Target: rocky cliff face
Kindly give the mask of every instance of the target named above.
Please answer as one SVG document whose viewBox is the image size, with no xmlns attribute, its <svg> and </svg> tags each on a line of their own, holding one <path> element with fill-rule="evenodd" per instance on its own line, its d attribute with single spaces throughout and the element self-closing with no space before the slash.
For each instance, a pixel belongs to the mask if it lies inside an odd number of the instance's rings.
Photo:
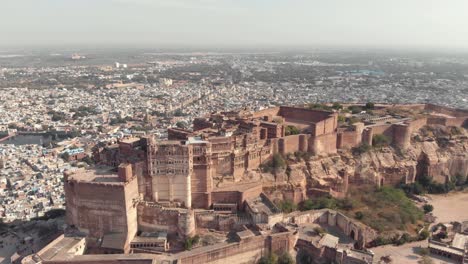
<svg viewBox="0 0 468 264">
<path fill-rule="evenodd" d="M 414 140 L 409 148 L 403 151 L 392 147 L 386 147 L 378 149 L 372 149 L 359 155 L 353 155 L 350 150 L 344 150 L 336 155 L 324 157 L 315 157 L 306 162 L 301 161 L 290 166 L 292 170 L 290 179 L 297 183 L 302 177 L 308 188 L 330 189 L 336 192 L 346 192 L 348 185 L 368 183 L 378 185 L 396 185 L 402 182 L 407 183 L 412 183 L 420 176 L 427 175 L 440 183 L 444 183 L 449 179 L 457 176 L 468 177 L 468 140 L 464 134 L 452 138 L 439 137 Z"/>
<path fill-rule="evenodd" d="M 414 141 L 408 149 L 404 151 L 389 147 L 378 149 L 373 149 L 365 153 L 358 155 L 354 155 L 349 151 L 341 151 L 338 157 L 329 157 L 317 158 L 309 162 L 310 168 L 310 177 L 320 184 L 333 182 L 331 178 L 336 182 L 338 178 L 344 179 L 344 175 L 347 175 L 349 179 L 349 184 L 372 183 L 379 186 L 383 184 L 396 185 L 402 182 L 407 183 L 414 182 L 418 176 L 426 175 L 441 183 L 445 183 L 449 178 L 459 175 L 465 178 L 468 176 L 468 139 L 463 135 L 455 138 L 440 138 Z"/>
<path fill-rule="evenodd" d="M 279 171 L 274 174 L 252 171 L 243 177 L 249 181 L 262 181 L 264 187 L 274 187 L 274 189 L 288 190 L 299 186 L 303 190 L 309 192 L 319 191 L 328 192 L 335 196 L 345 196 L 349 186 L 364 184 L 372 184 L 377 186 L 388 185 L 397 185 L 401 183 L 412 183 L 419 177 L 426 175 L 440 183 L 444 183 L 449 179 L 457 176 L 468 177 L 468 142 L 465 129 L 455 136 L 445 133 L 433 133 L 428 136 L 426 132 L 420 132 L 413 134 L 411 146 L 404 151 L 393 147 L 373 148 L 361 154 L 355 155 L 352 150 L 340 150 L 337 154 L 325 156 L 315 156 L 308 159 L 298 158 L 291 154 L 287 156 L 289 168 Z"/>
</svg>

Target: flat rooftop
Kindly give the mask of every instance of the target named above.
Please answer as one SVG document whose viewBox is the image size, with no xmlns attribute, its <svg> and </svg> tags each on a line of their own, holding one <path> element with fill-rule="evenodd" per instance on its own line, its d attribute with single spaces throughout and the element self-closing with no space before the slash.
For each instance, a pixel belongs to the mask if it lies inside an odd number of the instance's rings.
<svg viewBox="0 0 468 264">
<path fill-rule="evenodd" d="M 140 138 L 135 137 L 133 138 L 128 138 L 121 141 L 122 142 L 128 144 L 132 144 L 136 142 L 139 142 L 140 140 Z"/>
<path fill-rule="evenodd" d="M 467 244 L 468 242 L 468 235 L 460 234 L 461 233 L 456 233 L 453 239 L 452 244 L 453 247 L 458 248 L 462 250 L 464 250 L 466 242 Z"/>
<path fill-rule="evenodd" d="M 248 200 L 247 203 L 248 205 L 254 213 L 263 213 L 267 215 L 272 215 L 280 213 L 279 209 L 270 201 L 265 197 L 265 196 L 261 195 L 259 197 L 252 199 Z"/>
<path fill-rule="evenodd" d="M 78 182 L 83 182 L 102 183 L 106 183 L 119 185 L 124 184 L 119 178 L 117 173 L 113 169 L 112 167 L 100 167 L 102 166 L 88 170 L 84 170 L 84 169 L 73 171 L 71 175 L 67 178 L 70 180 L 74 180 Z"/>
<path fill-rule="evenodd" d="M 54 259 L 67 260 L 71 259 L 76 255 L 76 251 L 72 249 L 82 242 L 85 238 L 81 237 L 69 237 L 61 236 L 49 244 L 50 247 L 46 247 L 37 254 L 44 260 L 56 260 Z"/>
</svg>

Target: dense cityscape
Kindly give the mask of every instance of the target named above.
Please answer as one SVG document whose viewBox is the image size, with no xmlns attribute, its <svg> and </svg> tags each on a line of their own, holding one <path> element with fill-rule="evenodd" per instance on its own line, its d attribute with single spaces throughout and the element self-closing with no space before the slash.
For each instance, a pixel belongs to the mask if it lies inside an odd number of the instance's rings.
<svg viewBox="0 0 468 264">
<path fill-rule="evenodd" d="M 282 243 L 296 239 L 297 253 L 290 242 L 276 250 L 282 264 L 293 258 L 299 263 L 322 263 L 330 259 L 331 253 L 319 254 L 307 251 L 309 240 L 313 248 L 333 249 L 333 258 L 340 263 L 382 263 L 393 257 L 384 246 L 375 253 L 365 248 L 387 244 L 383 235 L 396 233 L 360 215 L 352 207 L 309 205 L 325 193 L 340 203 L 347 200 L 358 182 L 367 181 L 395 185 L 404 175 L 406 184 L 418 182 L 421 161 L 411 159 L 412 152 L 438 156 L 446 155 L 445 137 L 450 134 L 449 158 L 457 162 L 429 164 L 427 171 L 436 182 L 446 182 L 442 166 L 459 174 L 450 175 L 457 187 L 465 184 L 467 154 L 461 150 L 466 144 L 465 128 L 468 90 L 468 57 L 459 56 L 369 52 L 245 53 L 119 51 L 104 53 L 90 51 L 78 53 L 55 53 L 1 54 L 0 60 L 0 215 L 3 225 L 17 227 L 2 232 L 2 263 L 37 263 L 36 258 L 44 259 L 45 263 L 63 263 L 73 255 L 50 256 L 50 246 L 59 253 L 74 248 L 76 254 L 129 253 L 143 262 L 148 258 L 159 263 L 186 262 L 220 250 L 214 244 L 229 246 L 232 238 L 245 247 L 251 247 L 248 241 L 277 238 Z M 67 194 L 64 187 L 73 182 L 77 187 L 84 182 L 115 181 L 112 175 L 131 186 L 138 177 L 138 188 L 138 214 L 158 216 L 157 224 L 163 228 L 148 228 L 145 218 L 118 220 L 139 223 L 137 227 L 125 229 L 130 237 L 134 228 L 138 235 L 119 246 L 114 241 L 120 240 L 104 232 L 96 243 L 91 233 L 102 232 L 102 228 L 77 220 L 95 214 L 91 210 L 84 216 L 69 215 L 71 208 L 82 198 L 89 208 L 92 196 L 81 196 L 79 189 Z M 211 154 L 212 164 L 201 165 L 194 156 L 195 166 L 219 167 L 205 175 L 194 169 L 191 195 L 169 192 L 169 198 L 164 198 L 163 182 L 153 182 L 160 169 L 159 165 L 173 159 L 170 152 L 150 154 L 152 148 L 185 149 L 184 144 Z M 467 216 L 462 214 L 446 222 L 460 221 L 459 228 L 434 225 L 435 238 L 441 231 L 453 241 L 454 259 L 465 236 Z M 372 164 L 373 176 L 358 166 L 350 171 L 350 149 L 356 163 L 365 162 L 366 152 L 373 153 L 381 165 Z M 229 137 L 236 142 L 245 132 L 247 136 L 244 148 L 233 142 L 233 154 L 215 153 L 225 148 Z M 242 263 L 251 263 L 260 255 L 243 248 Z M 426 197 L 411 196 L 421 208 L 430 205 Z M 220 155 L 233 155 L 231 169 L 226 168 Z M 325 217 L 343 229 L 337 230 L 319 223 Z M 235 228 L 235 238 L 224 237 L 225 228 Z M 178 223 L 177 239 L 166 221 Z M 389 157 L 379 156 L 386 152 L 393 153 L 394 165 L 387 165 Z M 180 216 L 174 220 L 164 210 L 177 210 Z M 137 253 L 172 253 L 151 258 Z M 205 217 L 216 217 L 217 225 L 207 224 Z M 297 225 L 306 216 L 315 224 Z M 249 165 L 240 163 L 239 153 L 244 153 Z M 431 252 L 442 252 L 439 244 L 432 244 Z M 240 204 L 232 195 L 237 192 L 243 193 Z M 428 211 L 424 220 L 439 218 Z M 157 160 L 142 166 L 151 156 L 155 154 Z M 199 183 L 208 185 L 200 197 Z M 324 121 L 324 132 L 314 131 Z M 370 151 L 366 142 L 380 148 Z M 228 220 L 243 224 L 225 226 Z M 445 202 L 431 196 L 433 204 Z M 445 128 L 434 129 L 433 124 L 443 124 Z M 191 217 L 191 207 L 200 209 Z M 148 193 L 148 188 L 158 190 L 156 194 Z M 273 243 L 267 250 L 272 258 Z M 349 227 L 341 227 L 340 221 L 345 221 Z M 416 236 L 422 237 L 426 225 Z M 329 127 L 329 122 L 336 122 L 336 127 Z M 276 168 L 278 162 L 288 166 Z M 290 236 L 295 229 L 299 237 Z M 407 228 L 405 235 L 414 236 Z M 83 241 L 83 232 L 90 232 Z M 388 172 L 398 167 L 398 173 Z M 98 256 L 89 261 L 101 261 Z M 355 221 L 360 219 L 369 227 Z M 193 243 L 197 251 L 190 251 Z M 348 161 L 341 163 L 335 157 Z M 408 165 L 418 169 L 412 172 Z"/>
</svg>

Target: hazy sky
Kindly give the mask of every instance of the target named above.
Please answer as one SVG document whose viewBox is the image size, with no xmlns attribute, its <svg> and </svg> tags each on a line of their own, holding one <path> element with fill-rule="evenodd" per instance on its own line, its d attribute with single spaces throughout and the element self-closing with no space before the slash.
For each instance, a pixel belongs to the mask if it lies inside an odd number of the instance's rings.
<svg viewBox="0 0 468 264">
<path fill-rule="evenodd" d="M 468 0 L 0 0 L 0 46 L 66 45 L 80 45 L 85 44 L 168 47 L 172 46 L 247 47 L 278 46 L 328 46 L 397 47 L 421 47 L 468 48 Z"/>
</svg>

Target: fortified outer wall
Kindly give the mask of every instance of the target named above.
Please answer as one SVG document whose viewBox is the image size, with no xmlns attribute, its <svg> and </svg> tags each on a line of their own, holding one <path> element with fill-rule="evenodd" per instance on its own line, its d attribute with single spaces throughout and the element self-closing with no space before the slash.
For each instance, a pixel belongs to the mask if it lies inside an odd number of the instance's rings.
<svg viewBox="0 0 468 264">
<path fill-rule="evenodd" d="M 90 255 L 78 256 L 74 258 L 70 259 L 62 260 L 50 260 L 42 261 L 42 264 L 152 264 L 159 263 L 154 261 L 154 255 L 146 254 L 134 254 L 130 255 L 116 254 L 111 254 L 109 255 Z"/>
<path fill-rule="evenodd" d="M 457 117 L 455 118 L 448 118 L 446 121 L 446 126 L 452 126 L 463 127 L 468 128 L 468 118 L 466 117 Z"/>
<path fill-rule="evenodd" d="M 280 154 L 285 155 L 288 153 L 291 153 L 300 151 L 300 135 L 289 135 L 291 136 L 286 136 L 278 140 L 278 150 Z"/>
<path fill-rule="evenodd" d="M 303 121 L 307 122 L 316 123 L 323 121 L 334 116 L 334 113 L 332 112 L 316 110 L 295 107 L 281 106 L 278 115 L 284 117 L 287 121 L 288 119 L 293 120 Z"/>
<path fill-rule="evenodd" d="M 357 140 L 358 134 L 356 131 L 342 131 L 344 132 L 339 132 L 337 136 L 337 147 L 338 149 L 347 148 L 351 148 L 357 146 L 361 143 L 361 140 Z"/>
<path fill-rule="evenodd" d="M 152 232 L 162 231 L 182 237 L 191 236 L 195 231 L 195 217 L 192 210 L 164 208 L 160 206 L 150 203 L 139 203 L 137 207 L 138 213 L 137 223 L 139 231 Z"/>
<path fill-rule="evenodd" d="M 235 190 L 216 190 L 212 192 L 212 203 L 226 203 L 237 204 L 239 210 L 243 210 L 244 206 L 244 202 L 249 199 L 257 198 L 262 192 L 262 186 L 263 185 L 260 184 L 247 188 L 241 191 Z"/>
<path fill-rule="evenodd" d="M 302 212 L 294 212 L 288 215 L 284 215 L 284 222 L 298 224 L 315 223 L 338 227 L 342 232 L 353 239 L 357 241 L 360 247 L 365 247 L 369 243 L 374 240 L 377 236 L 377 232 L 371 228 L 359 222 L 349 218 L 342 213 L 327 209 L 320 210 L 314 210 Z"/>
<path fill-rule="evenodd" d="M 425 118 L 420 118 L 415 120 L 411 120 L 410 123 L 412 133 L 413 132 L 415 132 L 419 130 L 423 127 L 427 125 L 428 121 L 428 118 L 424 117 Z"/>
<path fill-rule="evenodd" d="M 382 125 L 374 125 L 369 127 L 372 128 L 373 134 L 373 135 L 382 134 L 390 138 L 391 140 L 393 137 L 393 125 L 391 124 L 386 124 Z"/>
<path fill-rule="evenodd" d="M 362 134 L 362 140 L 361 142 L 370 146 L 372 145 L 373 131 L 374 130 L 370 127 L 366 127 L 368 128 L 365 128 Z"/>
<path fill-rule="evenodd" d="M 427 119 L 427 124 L 430 125 L 440 125 L 445 126 L 446 122 L 446 118 L 442 117 L 435 116 L 437 117 L 432 116 Z"/>
<path fill-rule="evenodd" d="M 456 117 L 465 117 L 465 119 L 468 115 L 468 110 L 460 109 L 455 109 L 443 106 L 436 105 L 432 104 L 426 104 L 424 108 L 426 110 L 428 110 L 451 116 Z"/>
<path fill-rule="evenodd" d="M 410 144 L 411 134 L 411 126 L 407 124 L 395 124 L 393 127 L 394 134 L 393 135 L 393 140 L 392 140 L 394 145 L 402 149 L 405 149 L 409 147 L 411 143 Z"/>
<path fill-rule="evenodd" d="M 190 252 L 182 253 L 180 255 L 179 260 L 181 264 L 195 264 L 206 263 L 213 264 L 236 263 L 256 263 L 262 256 L 266 256 L 269 252 L 279 253 L 292 250 L 295 245 L 290 241 L 294 241 L 293 235 L 289 232 L 282 233 L 279 233 L 268 236 L 257 236 L 244 239 L 239 242 L 220 245 L 216 245 L 206 248 L 195 249 Z"/>
<path fill-rule="evenodd" d="M 266 116 L 269 117 L 274 117 L 279 115 L 280 111 L 280 107 L 273 107 L 275 108 L 270 108 L 255 112 L 252 116 L 254 118 L 261 118 Z"/>
<path fill-rule="evenodd" d="M 281 253 L 285 251 L 290 251 L 294 248 L 295 235 L 289 232 L 283 232 L 267 236 L 256 236 L 244 239 L 239 242 L 231 243 L 223 243 L 200 248 L 196 248 L 192 250 L 179 253 L 167 257 L 167 263 L 194 264 L 206 263 L 211 264 L 238 263 L 240 264 L 255 263 L 263 256 L 267 256 L 269 252 Z M 78 256 L 72 259 L 51 261 L 44 261 L 43 264 L 64 264 L 68 263 L 81 264 L 95 264 L 99 263 L 112 264 L 143 264 L 166 263 L 166 261 L 162 261 L 158 255 L 142 254 L 122 255 L 119 254 L 115 255 L 106 255 Z"/>
<path fill-rule="evenodd" d="M 310 125 L 310 132 L 312 136 L 318 136 L 331 133 L 335 133 L 337 128 L 337 118 L 336 114 L 333 114 L 332 116 L 326 119 Z"/>
<path fill-rule="evenodd" d="M 306 191 L 301 188 L 295 187 L 296 188 L 284 190 L 282 191 L 284 199 L 284 200 L 288 200 L 293 202 L 294 204 L 298 204 L 303 201 L 306 200 L 306 194 L 303 192 Z"/>
<path fill-rule="evenodd" d="M 135 235 L 137 231 L 137 223 L 136 225 L 137 213 L 133 202 L 138 199 L 138 186 L 136 177 L 131 178 L 128 182 L 123 183 L 85 182 L 73 180 L 68 180 L 69 174 L 65 174 L 65 189 L 67 209 L 66 212 L 66 220 L 68 225 L 74 225 L 82 231 L 87 233 L 90 237 L 97 238 L 101 237 L 107 233 L 123 233 L 127 235 L 126 244 L 126 248 Z"/>
<path fill-rule="evenodd" d="M 196 227 L 202 229 L 202 228 L 209 229 L 219 230 L 219 224 L 221 220 L 220 214 L 215 213 L 217 212 L 211 211 L 200 211 L 195 214 Z"/>
<path fill-rule="evenodd" d="M 337 151 L 337 134 L 333 133 L 334 134 L 327 134 L 316 137 L 312 137 L 309 141 L 308 151 L 314 154 L 315 155 L 336 153 Z"/>
</svg>

